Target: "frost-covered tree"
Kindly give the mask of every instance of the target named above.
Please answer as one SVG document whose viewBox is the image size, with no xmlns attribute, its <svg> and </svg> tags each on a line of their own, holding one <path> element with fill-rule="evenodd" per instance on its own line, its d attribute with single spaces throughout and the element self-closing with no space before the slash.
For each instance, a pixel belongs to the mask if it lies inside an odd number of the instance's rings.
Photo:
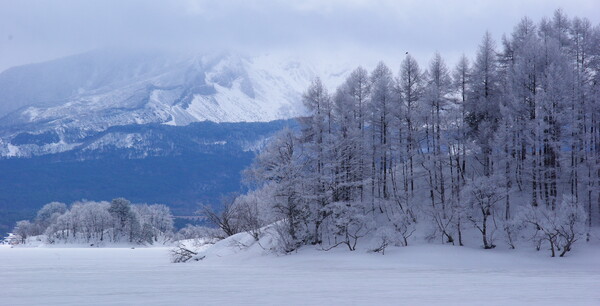
<svg viewBox="0 0 600 306">
<path fill-rule="evenodd" d="M 43 233 L 50 224 L 59 216 L 63 214 L 67 211 L 67 205 L 63 203 L 59 202 L 52 202 L 43 206 L 37 213 L 36 217 L 34 221 L 36 225 L 37 229 L 37 233 L 39 234 Z"/>
<path fill-rule="evenodd" d="M 101 242 L 105 240 L 105 232 L 113 226 L 113 221 L 109 212 L 109 202 L 75 202 L 69 210 L 70 224 L 74 225 L 73 228 L 77 229 L 86 242 L 99 241 Z M 72 232 L 73 236 L 77 237 L 77 232 Z"/>
<path fill-rule="evenodd" d="M 140 229 L 140 225 L 137 214 L 131 209 L 131 202 L 123 198 L 116 198 L 111 201 L 108 211 L 113 218 L 114 225 L 113 240 L 117 241 L 122 239 L 126 239 L 130 242 L 134 242 Z"/>
<path fill-rule="evenodd" d="M 33 234 L 35 230 L 34 228 L 34 224 L 27 220 L 22 220 L 17 222 L 13 230 L 14 234 L 20 237 L 21 241 L 21 243 L 25 243 L 26 239 Z"/>
<path fill-rule="evenodd" d="M 449 143 L 443 131 L 448 130 L 447 118 L 451 110 L 449 107 L 449 100 L 452 89 L 452 84 L 449 72 L 440 54 L 436 53 L 429 66 L 427 82 L 423 99 L 423 106 L 427 111 L 423 113 L 423 118 L 425 122 L 425 143 L 424 156 L 422 166 L 427 174 L 426 179 L 429 186 L 429 196 L 431 207 L 428 211 L 433 219 L 439 231 L 446 237 L 448 242 L 454 242 L 453 236 L 447 229 L 453 222 L 454 217 L 452 211 L 453 207 L 448 200 L 447 187 L 448 151 Z"/>
<path fill-rule="evenodd" d="M 480 233 L 482 237 L 483 247 L 487 249 L 495 248 L 494 241 L 494 233 L 496 229 L 494 220 L 497 214 L 500 202 L 503 198 L 504 194 L 498 182 L 503 182 L 497 177 L 481 176 L 467 183 L 463 191 L 463 196 L 465 208 L 465 216 Z"/>
<path fill-rule="evenodd" d="M 204 218 L 214 226 L 216 226 L 222 230 L 225 234 L 225 237 L 231 236 L 243 231 L 239 222 L 236 223 L 234 206 L 233 205 L 237 195 L 233 194 L 221 198 L 220 209 L 218 210 L 209 205 L 204 205 L 197 213 L 204 217 Z"/>
<path fill-rule="evenodd" d="M 494 40 L 489 32 L 486 32 L 479 47 L 476 58 L 473 65 L 470 77 L 471 90 L 469 91 L 466 107 L 467 111 L 466 120 L 470 128 L 469 132 L 479 147 L 481 153 L 478 157 L 483 168 L 482 173 L 487 176 L 492 175 L 492 145 L 491 141 L 498 125 L 500 111 L 499 107 L 500 103 L 501 93 L 500 78 Z"/>
<path fill-rule="evenodd" d="M 371 148 L 372 156 L 371 173 L 373 185 L 373 198 L 390 199 L 390 194 L 389 186 L 390 182 L 390 174 L 393 167 L 391 152 L 391 147 L 392 111 L 398 105 L 394 105 L 393 75 L 390 69 L 381 61 L 372 72 L 370 77 L 371 81 L 371 116 L 370 120 L 371 134 Z"/>
<path fill-rule="evenodd" d="M 137 205 L 132 205 L 133 210 L 135 211 L 139 219 L 144 237 L 142 240 L 147 241 L 149 236 L 151 238 L 150 245 L 153 241 L 158 243 L 159 239 L 168 240 L 174 231 L 174 218 L 170 210 L 166 205 L 160 204 L 154 204 L 150 205 L 144 204 L 139 204 Z"/>
<path fill-rule="evenodd" d="M 300 194 L 308 204 L 307 208 L 311 209 L 311 227 L 310 231 L 313 243 L 317 244 L 322 241 L 322 235 L 321 226 L 328 216 L 326 206 L 332 202 L 332 188 L 335 188 L 334 169 L 332 162 L 335 158 L 332 142 L 333 138 L 333 106 L 331 98 L 321 80 L 317 78 L 311 84 L 303 95 L 302 100 L 310 114 L 302 120 L 302 131 L 300 139 L 304 151 L 305 165 L 308 171 L 304 172 L 304 190 Z"/>
<path fill-rule="evenodd" d="M 370 100 L 371 84 L 367 70 L 361 67 L 353 71 L 343 85 L 342 96 L 336 98 L 337 122 L 339 122 L 342 135 L 346 132 L 347 143 L 343 144 L 348 146 L 348 148 L 339 148 L 340 154 L 347 154 L 348 160 L 353 165 L 347 165 L 355 169 L 349 169 L 346 171 L 351 171 L 350 178 L 360 194 L 361 201 L 365 199 L 365 192 L 367 187 L 365 181 L 368 176 L 368 157 L 365 150 L 367 149 L 367 121 L 369 117 L 370 109 Z M 345 153 L 347 149 L 353 149 L 352 155 Z M 352 114 L 348 114 L 348 110 L 352 110 Z M 344 124 L 347 130 L 344 132 Z"/>
<path fill-rule="evenodd" d="M 470 62 L 464 54 L 459 60 L 454 69 L 452 76 L 452 83 L 455 95 L 454 105 L 451 105 L 450 110 L 447 115 L 449 125 L 448 129 L 455 132 L 448 135 L 448 143 L 449 165 L 451 184 L 451 193 L 450 204 L 454 213 L 456 213 L 453 223 L 457 233 L 459 245 L 463 246 L 462 235 L 462 220 L 459 212 L 462 201 L 461 198 L 461 191 L 466 182 L 467 160 L 467 152 L 469 149 L 468 127 L 466 123 L 466 109 L 467 97 L 470 90 Z"/>
<path fill-rule="evenodd" d="M 403 155 L 405 160 L 403 172 L 405 173 L 404 188 L 407 193 L 410 191 L 410 195 L 414 197 L 415 185 L 415 159 L 419 149 L 418 145 L 417 132 L 419 128 L 419 123 L 417 117 L 419 102 L 423 94 L 424 83 L 423 74 L 417 61 L 411 56 L 407 54 L 401 65 L 398 80 L 398 91 L 401 95 L 402 107 L 398 113 L 398 119 L 405 128 L 403 134 L 406 136 L 401 137 L 402 143 L 400 144 L 404 149 Z"/>
<path fill-rule="evenodd" d="M 306 160 L 301 149 L 300 142 L 292 130 L 286 129 L 275 135 L 268 145 L 263 149 L 247 172 L 246 175 L 257 181 L 272 184 L 274 199 L 268 198 L 267 200 L 272 201 L 273 213 L 281 219 L 280 228 L 280 233 L 285 245 L 282 251 L 289 252 L 311 240 L 309 233 L 309 212 L 314 211 L 308 209 L 303 187 L 304 164 Z"/>
</svg>

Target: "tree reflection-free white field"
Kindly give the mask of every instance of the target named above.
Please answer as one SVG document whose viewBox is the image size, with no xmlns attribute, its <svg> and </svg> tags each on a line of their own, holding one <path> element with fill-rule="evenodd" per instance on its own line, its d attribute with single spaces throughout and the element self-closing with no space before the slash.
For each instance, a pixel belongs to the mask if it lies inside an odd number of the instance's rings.
<svg viewBox="0 0 600 306">
<path fill-rule="evenodd" d="M 432 245 L 390 249 L 385 256 L 361 252 L 304 250 L 289 256 L 258 255 L 250 254 L 207 259 L 203 261 L 184 264 L 170 264 L 167 248 L 20 248 L 0 247 L 0 305 L 71 305 L 98 304 L 121 305 L 185 305 L 240 304 L 349 305 L 479 304 L 600 305 L 600 247 L 588 247 L 565 258 L 549 258 L 544 254 L 524 251 L 488 250 Z"/>
</svg>

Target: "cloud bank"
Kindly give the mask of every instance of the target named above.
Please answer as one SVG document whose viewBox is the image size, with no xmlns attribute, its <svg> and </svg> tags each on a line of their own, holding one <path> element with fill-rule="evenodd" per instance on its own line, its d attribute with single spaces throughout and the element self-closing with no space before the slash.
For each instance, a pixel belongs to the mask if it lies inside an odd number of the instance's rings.
<svg viewBox="0 0 600 306">
<path fill-rule="evenodd" d="M 102 47 L 112 46 L 131 48 L 162 48 L 180 51 L 227 50 L 238 52 L 266 52 L 282 49 L 320 56 L 357 58 L 358 65 L 360 56 L 387 60 L 408 51 L 422 61 L 427 59 L 437 50 L 451 61 L 462 53 L 472 54 L 485 30 L 490 30 L 498 40 L 502 33 L 510 32 L 514 24 L 525 15 L 537 20 L 544 16 L 551 16 L 554 9 L 561 8 L 570 16 L 575 15 L 588 18 L 596 25 L 600 19 L 600 1 L 594 0 L 497 0 L 470 1 L 464 0 L 445 1 L 391 0 L 370 1 L 362 0 L 307 0 L 303 1 L 265 0 L 184 0 L 177 1 L 109 0 L 92 0 L 88 1 L 68 0 L 55 1 L 47 0 L 0 0 L 0 71 L 12 66 L 50 59 Z"/>
</svg>

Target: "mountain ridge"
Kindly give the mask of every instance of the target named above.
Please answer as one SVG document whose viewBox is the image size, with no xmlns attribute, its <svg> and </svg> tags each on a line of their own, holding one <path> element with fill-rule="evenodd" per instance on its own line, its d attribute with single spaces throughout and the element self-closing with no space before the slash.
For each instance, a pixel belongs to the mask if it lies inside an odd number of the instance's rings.
<svg viewBox="0 0 600 306">
<path fill-rule="evenodd" d="M 140 53 L 120 53 L 116 51 L 95 51 L 48 62 L 12 68 L 0 74 L 0 92 L 5 93 L 0 100 L 0 157 L 25 157 L 43 154 L 51 154 L 71 150 L 84 138 L 114 126 L 124 126 L 134 124 L 160 124 L 182 126 L 201 121 L 226 122 L 263 122 L 298 117 L 305 113 L 301 100 L 302 92 L 313 78 L 322 73 L 314 65 L 281 55 L 244 56 L 231 53 L 192 55 L 175 55 L 150 52 Z M 23 133 L 34 135 L 53 134 L 53 142 L 40 145 L 19 145 Z M 326 75 L 335 80 L 343 78 L 347 70 L 339 69 Z"/>
</svg>

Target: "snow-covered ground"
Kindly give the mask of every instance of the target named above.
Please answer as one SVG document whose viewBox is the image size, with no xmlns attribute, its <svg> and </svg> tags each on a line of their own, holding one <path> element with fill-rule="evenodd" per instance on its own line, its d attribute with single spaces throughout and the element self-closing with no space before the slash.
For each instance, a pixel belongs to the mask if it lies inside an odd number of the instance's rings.
<svg viewBox="0 0 600 306">
<path fill-rule="evenodd" d="M 202 261 L 179 264 L 170 263 L 169 248 L 25 248 L 0 246 L 0 305 L 193 305 L 422 305 L 600 305 L 600 246 L 577 247 L 567 258 L 549 258 L 546 253 L 529 251 L 489 250 L 438 245 L 421 245 L 409 247 L 388 249 L 385 255 L 339 249 L 326 252 L 307 248 L 290 256 L 261 255 L 256 252 L 241 252 L 221 257 L 216 253 Z"/>
</svg>

